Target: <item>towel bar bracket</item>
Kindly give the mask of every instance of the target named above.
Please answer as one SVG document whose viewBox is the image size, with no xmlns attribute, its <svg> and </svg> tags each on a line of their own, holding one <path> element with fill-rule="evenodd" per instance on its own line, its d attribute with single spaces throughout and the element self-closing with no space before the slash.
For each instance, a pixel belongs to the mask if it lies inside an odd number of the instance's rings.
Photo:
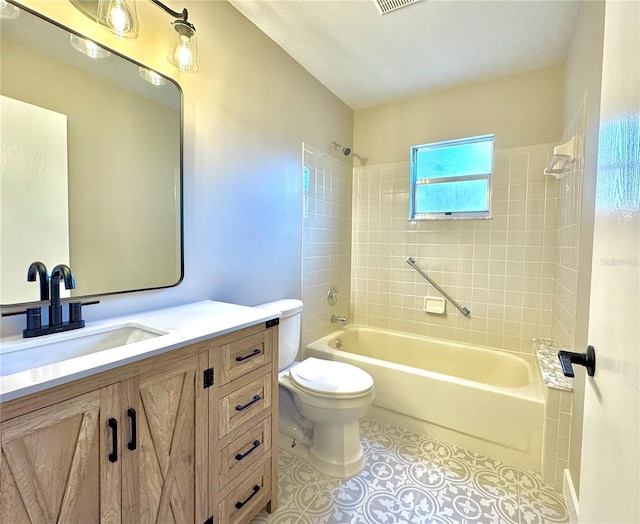
<svg viewBox="0 0 640 524">
<path fill-rule="evenodd" d="M 471 312 L 468 308 L 460 306 L 456 301 L 435 282 L 425 273 L 416 265 L 415 261 L 411 256 L 405 261 L 413 268 L 426 280 L 455 307 L 466 317 L 469 318 L 471 314 Z"/>
</svg>

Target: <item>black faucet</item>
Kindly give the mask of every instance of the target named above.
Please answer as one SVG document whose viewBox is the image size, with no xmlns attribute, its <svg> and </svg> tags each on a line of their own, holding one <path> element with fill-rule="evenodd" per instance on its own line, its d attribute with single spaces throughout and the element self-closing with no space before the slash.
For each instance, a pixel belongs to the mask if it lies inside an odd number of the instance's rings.
<svg viewBox="0 0 640 524">
<path fill-rule="evenodd" d="M 51 297 L 49 309 L 49 327 L 54 327 L 62 325 L 62 307 L 60 303 L 60 280 L 62 277 L 66 289 L 75 289 L 75 280 L 69 267 L 64 264 L 59 264 L 52 270 L 50 279 L 51 291 Z"/>
<path fill-rule="evenodd" d="M 49 275 L 46 267 L 41 261 L 34 261 L 29 267 L 27 275 L 27 281 L 31 282 L 35 282 L 37 277 L 39 276 L 40 292 L 40 301 L 49 300 Z"/>
<path fill-rule="evenodd" d="M 46 275 L 46 267 L 40 262 L 35 262 L 29 268 L 28 281 L 35 281 L 36 274 L 40 274 L 41 299 L 47 300 L 50 296 L 49 315 L 49 325 L 42 327 L 41 322 L 41 314 L 40 307 L 32 308 L 27 308 L 27 327 L 23 332 L 23 336 L 27 338 L 76 329 L 84 327 L 85 323 L 82 319 L 81 302 L 69 302 L 69 318 L 68 322 L 63 322 L 62 307 L 60 301 L 60 281 L 63 281 L 66 289 L 75 289 L 75 279 L 69 267 L 64 264 L 59 264 L 52 270 L 50 278 Z M 47 279 L 50 286 L 50 293 L 46 285 Z"/>
<path fill-rule="evenodd" d="M 34 261 L 29 267 L 27 275 L 27 281 L 34 283 L 39 276 L 40 292 L 40 302 L 49 300 L 49 276 L 45 264 L 39 261 Z M 41 328 L 42 317 L 41 314 L 41 306 L 26 308 L 27 328 L 24 332 L 26 337 L 26 333 L 37 333 Z"/>
</svg>

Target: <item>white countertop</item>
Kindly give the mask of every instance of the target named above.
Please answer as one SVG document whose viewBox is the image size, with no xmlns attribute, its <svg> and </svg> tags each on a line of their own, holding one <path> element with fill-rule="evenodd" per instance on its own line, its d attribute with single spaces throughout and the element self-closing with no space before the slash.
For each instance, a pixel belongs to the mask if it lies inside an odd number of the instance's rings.
<svg viewBox="0 0 640 524">
<path fill-rule="evenodd" d="M 222 335 L 281 316 L 278 312 L 214 301 L 203 301 L 197 303 L 140 313 L 87 323 L 85 328 L 31 339 L 24 339 L 17 335 L 0 339 L 0 402 L 4 402 L 156 355 L 184 346 Z M 52 363 L 51 354 L 43 354 L 42 362 L 38 362 L 38 358 L 33 358 L 33 368 L 7 375 L 2 375 L 2 360 L 11 358 L 15 361 L 16 352 L 25 347 L 55 342 L 77 336 L 89 334 L 124 324 L 139 325 L 168 333 L 163 335 L 138 342 Z M 42 352 L 48 351 L 43 346 Z"/>
</svg>

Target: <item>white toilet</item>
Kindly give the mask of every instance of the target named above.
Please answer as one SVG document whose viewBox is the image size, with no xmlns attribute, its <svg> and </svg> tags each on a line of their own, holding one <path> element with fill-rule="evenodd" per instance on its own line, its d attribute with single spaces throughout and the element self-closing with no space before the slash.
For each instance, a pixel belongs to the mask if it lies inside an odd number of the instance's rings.
<svg viewBox="0 0 640 524">
<path fill-rule="evenodd" d="M 361 472 L 366 463 L 359 437 L 359 420 L 372 404 L 374 397 L 374 386 L 372 377 L 363 370 L 349 364 L 313 358 L 308 358 L 299 363 L 295 361 L 299 349 L 301 314 L 303 304 L 300 300 L 287 299 L 263 304 L 256 307 L 282 312 L 279 330 L 279 422 L 280 432 L 290 437 L 288 442 L 300 449 L 314 467 L 321 472 L 334 477 L 349 478 Z"/>
</svg>

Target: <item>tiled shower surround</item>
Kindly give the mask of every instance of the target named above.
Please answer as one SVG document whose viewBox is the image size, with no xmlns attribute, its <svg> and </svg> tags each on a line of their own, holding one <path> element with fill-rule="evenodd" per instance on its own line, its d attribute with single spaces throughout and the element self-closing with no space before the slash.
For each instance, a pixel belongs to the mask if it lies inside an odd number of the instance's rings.
<svg viewBox="0 0 640 524">
<path fill-rule="evenodd" d="M 331 324 L 330 319 L 333 314 L 349 317 L 351 280 L 352 167 L 313 147 L 303 144 L 303 213 L 302 298 L 304 305 L 302 316 L 302 344 L 324 337 L 336 329 L 336 324 Z M 338 300 L 335 306 L 329 306 L 327 299 L 327 292 L 332 285 L 338 289 Z"/>
<path fill-rule="evenodd" d="M 586 128 L 586 100 L 583 100 L 574 117 L 563 134 L 562 143 L 574 136 L 578 136 L 578 157 L 565 176 L 557 182 L 558 188 L 558 217 L 556 247 L 556 276 L 554 284 L 553 303 L 552 338 L 562 342 L 564 347 L 574 351 L 576 321 L 577 293 L 579 260 L 578 256 L 582 208 L 584 177 L 584 139 Z"/>
<path fill-rule="evenodd" d="M 551 334 L 557 227 L 557 206 L 558 182 L 542 173 L 553 152 L 553 144 L 495 150 L 491 220 L 408 221 L 409 161 L 354 168 L 353 197 L 352 282 L 351 309 L 354 323 L 381 328 L 527 353 L 533 353 L 532 338 L 549 338 Z M 423 311 L 424 296 L 438 296 L 438 292 L 405 262 L 408 256 L 415 258 L 417 264 L 463 306 L 471 310 L 471 317 L 467 319 L 448 303 L 446 315 L 429 314 Z"/>
<path fill-rule="evenodd" d="M 574 136 L 578 137 L 578 158 L 562 179 L 558 181 L 557 215 L 556 260 L 552 314 L 552 337 L 559 346 L 576 352 L 576 323 L 579 268 L 579 246 L 581 223 L 584 180 L 584 139 L 586 132 L 586 98 L 578 108 L 571 122 L 563 132 L 562 143 Z M 545 391 L 546 406 L 543 451 L 543 470 L 545 481 L 556 486 L 562 485 L 564 471 L 569 465 L 569 449 L 571 441 L 572 391 L 550 388 Z"/>
<path fill-rule="evenodd" d="M 572 172 L 559 181 L 543 175 L 556 143 L 496 150 L 493 177 L 493 216 L 491 220 L 408 221 L 409 162 L 402 162 L 353 168 L 331 155 L 305 144 L 303 148 L 303 172 L 307 179 L 303 201 L 303 291 L 302 344 L 321 338 L 340 326 L 330 323 L 331 314 L 343 315 L 353 323 L 533 354 L 533 338 L 557 339 L 563 347 L 572 347 L 575 318 L 577 250 L 581 195 L 582 163 L 577 163 Z M 568 460 L 570 393 L 546 390 L 547 402 L 543 451 L 543 477 L 559 489 Z M 424 296 L 439 294 L 405 262 L 409 256 L 453 297 L 471 310 L 471 318 L 465 318 L 448 303 L 446 316 L 423 312 Z M 584 134 L 584 110 L 582 106 L 564 135 Z M 339 288 L 338 303 L 332 307 L 327 303 L 327 291 L 333 284 Z"/>
</svg>

